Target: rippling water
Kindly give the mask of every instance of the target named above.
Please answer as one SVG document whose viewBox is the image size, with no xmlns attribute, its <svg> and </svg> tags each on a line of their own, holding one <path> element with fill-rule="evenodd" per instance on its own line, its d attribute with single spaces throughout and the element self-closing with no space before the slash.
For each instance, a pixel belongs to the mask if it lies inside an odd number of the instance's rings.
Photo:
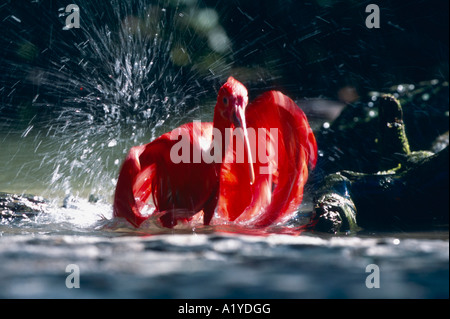
<svg viewBox="0 0 450 319">
<path fill-rule="evenodd" d="M 138 231 L 112 220 L 110 205 L 82 203 L 76 208 L 62 208 L 27 219 L 18 220 L 0 225 L 0 297 L 5 298 L 449 298 L 449 251 L 448 232 L 370 234 L 354 236 L 331 236 L 314 233 L 305 233 L 295 236 L 272 233 L 264 236 L 238 234 L 242 230 L 231 227 L 205 227 L 173 231 L 145 228 Z M 380 288 L 366 288 L 366 266 L 376 264 L 380 271 Z M 70 272 L 65 268 L 73 263 L 79 267 L 80 288 L 66 288 L 66 279 Z"/>
</svg>

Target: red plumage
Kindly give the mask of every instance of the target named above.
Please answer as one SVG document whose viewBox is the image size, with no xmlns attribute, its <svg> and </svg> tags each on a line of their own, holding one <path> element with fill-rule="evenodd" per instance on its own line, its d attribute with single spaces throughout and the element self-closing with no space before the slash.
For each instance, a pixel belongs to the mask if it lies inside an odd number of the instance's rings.
<svg viewBox="0 0 450 319">
<path fill-rule="evenodd" d="M 125 218 L 137 228 L 149 217 L 156 218 L 166 227 L 172 227 L 180 220 L 188 220 L 198 212 L 203 211 L 205 224 L 209 224 L 215 212 L 217 218 L 212 223 L 232 222 L 247 227 L 263 227 L 288 220 L 300 204 L 303 196 L 303 188 L 308 176 L 308 165 L 311 169 L 316 165 L 317 155 L 317 145 L 312 131 L 304 113 L 290 98 L 277 91 L 266 92 L 248 105 L 247 91 L 243 85 L 231 77 L 219 91 L 213 123 L 189 123 L 163 135 L 146 145 L 133 147 L 126 158 L 120 172 L 114 199 L 114 216 Z M 195 154 L 202 154 L 218 155 L 213 162 L 203 159 L 196 162 Z M 233 141 L 234 147 L 225 143 L 238 126 L 242 130 Z M 179 151 L 189 151 L 186 163 L 174 161 L 174 157 L 179 159 Z M 155 209 L 146 215 L 144 211 L 150 206 L 150 199 Z M 179 148 L 179 144 L 190 148 Z M 239 154 L 238 150 L 244 150 L 244 154 Z"/>
</svg>

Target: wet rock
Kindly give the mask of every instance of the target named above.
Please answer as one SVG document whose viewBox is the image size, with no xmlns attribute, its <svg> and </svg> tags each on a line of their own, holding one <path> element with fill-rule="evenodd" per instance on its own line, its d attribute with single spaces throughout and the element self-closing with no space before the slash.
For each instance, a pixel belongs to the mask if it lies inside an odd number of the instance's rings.
<svg viewBox="0 0 450 319">
<path fill-rule="evenodd" d="M 411 161 L 408 168 L 400 171 L 390 171 L 373 174 L 365 174 L 348 171 L 343 171 L 335 174 L 329 175 L 318 193 L 314 210 L 319 219 L 315 230 L 333 233 L 358 231 L 362 228 L 368 230 L 415 230 L 435 228 L 448 225 L 448 193 L 449 189 L 448 180 L 448 169 L 443 168 L 442 163 L 448 160 L 448 148 L 438 154 Z"/>
<path fill-rule="evenodd" d="M 431 150 L 432 152 L 437 153 L 449 146 L 449 131 L 446 132 L 438 137 L 433 144 Z"/>
<path fill-rule="evenodd" d="M 378 112 L 377 121 L 366 121 L 368 133 L 376 126 L 376 137 L 373 143 L 365 146 L 371 149 L 371 170 L 362 164 L 362 170 L 342 170 L 326 176 L 317 189 L 314 212 L 317 219 L 316 230 L 334 233 L 352 231 L 356 231 L 360 228 L 378 230 L 389 230 L 426 229 L 430 227 L 448 226 L 448 212 L 449 208 L 448 197 L 449 189 L 448 152 L 448 145 L 442 150 L 436 154 L 430 151 L 411 151 L 410 144 L 407 135 L 408 130 L 403 119 L 403 110 L 400 101 L 392 95 L 384 95 L 378 98 Z M 346 130 L 349 137 L 361 134 L 365 137 L 364 125 L 356 125 L 358 132 L 352 133 Z M 363 146 L 359 145 L 362 154 L 365 150 Z M 350 149 L 355 146 L 348 145 Z M 377 168 L 376 172 L 370 171 Z"/>
<path fill-rule="evenodd" d="M 316 214 L 321 217 L 320 218 L 315 226 L 315 230 L 318 231 L 333 233 L 352 232 L 359 230 L 356 219 L 356 208 L 350 196 L 346 192 L 343 194 L 335 192 L 329 192 L 327 191 L 318 198 L 317 203 L 314 209 Z M 342 176 L 338 174 L 330 176 L 327 186 L 336 186 L 341 184 L 346 188 L 347 181 L 345 179 L 339 180 Z"/>
<path fill-rule="evenodd" d="M 383 92 L 373 91 L 358 101 L 347 105 L 336 120 L 316 133 L 316 137 L 321 153 L 313 178 L 320 183 L 326 175 L 345 170 L 368 173 L 377 173 L 384 164 L 383 170 L 392 168 L 393 164 L 379 162 L 387 153 L 389 157 L 408 153 L 407 149 L 402 150 L 403 142 L 397 139 L 398 145 L 381 143 L 380 140 L 389 141 L 393 133 L 404 130 L 404 134 L 407 136 L 410 152 L 422 150 L 437 152 L 445 147 L 445 134 L 449 129 L 449 82 L 434 80 L 419 83 L 396 85 Z M 384 102 L 384 111 L 382 115 L 385 119 L 386 130 L 380 130 L 379 107 Z M 395 100 L 401 105 L 401 110 L 395 110 Z M 444 144 L 435 146 L 436 141 L 440 137 Z M 390 133 L 387 126 L 391 126 Z"/>
<path fill-rule="evenodd" d="M 405 124 L 403 120 L 403 110 L 401 104 L 393 95 L 388 94 L 382 96 L 379 102 L 378 131 L 379 136 L 376 142 L 378 146 L 379 158 L 379 170 L 389 169 L 395 167 L 397 160 L 392 155 L 403 155 L 407 156 L 411 154 L 411 152 L 405 130 Z"/>
<path fill-rule="evenodd" d="M 44 199 L 42 197 L 30 195 L 22 195 L 12 194 L 0 192 L 0 220 L 27 219 L 34 217 L 40 213 L 45 212 L 48 208 L 49 203 Z"/>
</svg>

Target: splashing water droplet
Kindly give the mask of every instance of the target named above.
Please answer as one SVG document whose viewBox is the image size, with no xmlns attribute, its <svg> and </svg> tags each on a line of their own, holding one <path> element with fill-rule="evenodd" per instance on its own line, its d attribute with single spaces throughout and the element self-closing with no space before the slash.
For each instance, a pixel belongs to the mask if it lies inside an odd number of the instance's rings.
<svg viewBox="0 0 450 319">
<path fill-rule="evenodd" d="M 109 142 L 107 146 L 109 147 L 113 147 L 117 145 L 117 140 L 114 139 L 110 141 Z"/>
</svg>

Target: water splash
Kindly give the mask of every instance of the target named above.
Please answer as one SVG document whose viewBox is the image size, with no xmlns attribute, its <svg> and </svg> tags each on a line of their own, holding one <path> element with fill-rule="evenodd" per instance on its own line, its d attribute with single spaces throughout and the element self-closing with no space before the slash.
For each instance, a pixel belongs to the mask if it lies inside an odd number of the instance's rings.
<svg viewBox="0 0 450 319">
<path fill-rule="evenodd" d="M 47 196 L 75 194 L 86 196 L 90 194 L 112 194 L 116 182 L 115 177 L 122 159 L 132 145 L 147 143 L 168 128 L 186 120 L 186 115 L 196 115 L 207 98 L 214 96 L 214 87 L 225 74 L 231 57 L 223 46 L 207 44 L 210 30 L 221 30 L 224 43 L 229 46 L 225 32 L 220 28 L 215 10 L 187 1 L 109 1 L 100 3 L 82 0 L 77 2 L 81 16 L 80 29 L 64 29 L 66 15 L 63 2 L 11 4 L 2 6 L 1 16 L 14 17 L 0 20 L 12 33 L 1 37 L 2 43 L 9 41 L 15 45 L 7 47 L 2 57 L 9 65 L 2 65 L 8 75 L 0 79 L 2 85 L 0 115 L 18 108 L 16 118 L 27 125 L 25 129 L 19 127 L 22 138 L 32 139 L 33 157 L 39 164 L 29 168 L 28 175 L 38 176 Z M 24 32 L 32 35 L 30 39 L 23 39 Z M 10 89 L 4 83 L 15 83 Z M 34 31 L 42 33 L 41 40 Z M 44 177 L 39 171 L 48 172 Z"/>
</svg>

